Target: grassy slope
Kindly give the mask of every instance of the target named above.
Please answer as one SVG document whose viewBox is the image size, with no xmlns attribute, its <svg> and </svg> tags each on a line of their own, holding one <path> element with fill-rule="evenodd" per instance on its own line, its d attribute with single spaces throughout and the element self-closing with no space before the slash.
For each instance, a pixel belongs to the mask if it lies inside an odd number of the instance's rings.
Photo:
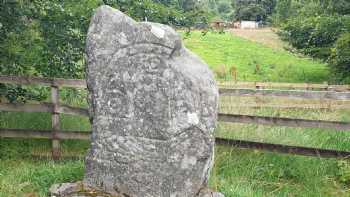
<svg viewBox="0 0 350 197">
<path fill-rule="evenodd" d="M 238 71 L 238 80 L 251 81 L 265 81 L 288 82 L 320 82 L 327 81 L 328 77 L 328 70 L 326 65 L 321 63 L 316 62 L 308 58 L 302 58 L 280 49 L 273 49 L 265 46 L 239 37 L 233 36 L 229 33 L 224 34 L 210 33 L 202 37 L 200 32 L 193 32 L 185 41 L 186 46 L 205 60 L 214 71 L 218 66 L 223 64 L 226 65 L 227 69 L 234 65 Z M 255 74 L 256 63 L 260 65 L 261 71 Z M 227 76 L 228 80 L 231 76 Z"/>
<path fill-rule="evenodd" d="M 248 197 L 255 196 L 350 196 L 346 185 L 340 183 L 340 178 L 348 174 L 350 167 L 341 167 L 345 164 L 336 160 L 283 155 L 246 150 L 230 149 L 223 147 L 217 147 L 215 164 L 210 182 L 211 186 L 221 191 L 228 197 L 244 196 Z M 302 82 L 306 81 L 319 82 L 326 80 L 327 76 L 327 70 L 324 64 L 317 63 L 309 59 L 301 59 L 287 52 L 273 50 L 246 40 L 228 35 L 209 34 L 205 37 L 201 37 L 196 31 L 190 38 L 186 39 L 186 46 L 202 57 L 213 68 L 219 64 L 237 65 L 240 73 L 239 78 L 243 80 L 256 80 L 279 81 Z M 48 161 L 31 159 L 30 154 L 49 154 L 50 141 L 44 140 L 10 140 L 0 139 L 0 197 L 15 196 L 45 196 L 50 185 L 54 183 L 82 180 L 83 174 L 83 161 L 66 161 L 55 163 Z M 343 133 L 335 134 L 330 131 L 324 131 L 317 129 L 297 129 L 236 124 L 220 124 L 216 135 L 238 139 L 244 139 L 309 146 L 349 150 L 350 135 Z M 222 100 L 221 110 L 231 111 L 235 109 L 235 113 L 269 115 L 285 117 L 295 117 L 315 119 L 350 121 L 350 112 L 344 111 L 290 110 L 255 110 L 231 108 L 226 104 L 230 102 L 244 102 L 244 100 Z M 48 114 L 30 113 L 0 113 L 0 127 L 46 129 L 50 127 L 50 118 Z M 62 116 L 64 129 L 79 130 L 89 130 L 88 120 L 82 117 Z M 77 141 L 65 141 L 62 145 L 64 154 L 83 155 L 89 146 L 89 142 Z M 262 74 L 254 74 L 253 60 L 264 66 Z M 263 65 L 275 65 L 273 69 Z M 295 65 L 290 69 L 285 69 L 290 65 Z"/>
<path fill-rule="evenodd" d="M 275 32 L 278 31 L 270 28 L 264 28 L 260 29 L 231 29 L 228 31 L 236 36 L 244 38 L 252 41 L 258 43 L 260 43 L 266 46 L 276 49 L 284 49 L 285 47 L 289 47 L 287 43 L 283 42 Z"/>
</svg>

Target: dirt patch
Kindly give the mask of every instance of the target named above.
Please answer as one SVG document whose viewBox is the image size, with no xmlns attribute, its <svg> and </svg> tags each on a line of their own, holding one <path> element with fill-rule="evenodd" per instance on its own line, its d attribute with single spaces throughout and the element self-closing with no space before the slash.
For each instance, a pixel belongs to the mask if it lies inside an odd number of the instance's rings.
<svg viewBox="0 0 350 197">
<path fill-rule="evenodd" d="M 256 42 L 275 49 L 283 49 L 288 45 L 282 41 L 278 36 L 273 29 L 269 28 L 263 28 L 261 29 L 230 29 L 229 32 L 230 32 L 237 36 Z"/>
</svg>

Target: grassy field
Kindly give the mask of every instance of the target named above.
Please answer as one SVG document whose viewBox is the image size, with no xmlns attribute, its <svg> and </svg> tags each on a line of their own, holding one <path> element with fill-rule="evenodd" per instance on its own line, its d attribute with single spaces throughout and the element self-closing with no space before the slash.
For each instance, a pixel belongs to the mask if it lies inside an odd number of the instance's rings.
<svg viewBox="0 0 350 197">
<path fill-rule="evenodd" d="M 275 49 L 240 37 L 234 36 L 229 33 L 221 34 L 208 32 L 205 37 L 199 32 L 192 32 L 190 36 L 185 37 L 185 45 L 191 50 L 203 58 L 216 73 L 221 73 L 223 69 L 221 65 L 225 65 L 226 75 L 222 79 L 230 80 L 232 77 L 229 73 L 230 68 L 233 66 L 237 68 L 237 79 L 243 81 L 260 81 L 283 82 L 321 82 L 328 81 L 328 76 L 329 72 L 326 64 L 321 63 L 305 57 L 300 57 L 281 49 Z M 257 64 L 260 68 L 257 72 L 256 68 Z"/>
<path fill-rule="evenodd" d="M 259 151 L 235 149 L 220 146 L 216 148 L 215 164 L 210 181 L 210 186 L 224 193 L 226 197 L 269 197 L 273 196 L 284 197 L 294 196 L 317 197 L 350 196 L 350 163 L 344 160 L 326 159 L 268 153 Z M 328 71 L 325 65 L 306 58 L 301 58 L 280 49 L 272 49 L 232 35 L 227 33 L 223 35 L 209 33 L 203 38 L 199 32 L 195 32 L 185 39 L 186 46 L 203 58 L 215 70 L 220 64 L 237 65 L 240 80 L 248 80 L 302 82 L 321 82 L 327 80 Z M 50 142 L 46 140 L 20 140 L 0 139 L 0 197 L 24 196 L 29 197 L 46 196 L 49 187 L 54 183 L 78 181 L 82 179 L 84 171 L 84 160 L 66 160 L 56 163 L 46 159 L 35 159 L 31 155 L 50 155 Z M 278 143 L 345 150 L 350 150 L 350 134 L 343 132 L 335 132 L 331 130 L 317 129 L 305 129 L 220 123 L 216 135 L 221 137 L 250 140 L 264 142 Z M 220 111 L 227 113 L 252 114 L 272 116 L 328 120 L 350 121 L 350 112 L 345 110 L 299 110 L 253 109 L 232 107 L 232 103 L 244 103 L 256 98 L 241 98 L 221 97 Z M 50 118 L 48 114 L 42 113 L 2 113 L 0 115 L 0 127 L 19 128 L 46 129 L 50 128 Z M 90 129 L 88 119 L 84 117 L 77 117 L 62 115 L 62 127 L 67 130 L 80 130 L 85 131 Z M 89 146 L 89 142 L 65 140 L 62 145 L 64 155 L 70 155 L 83 156 Z M 262 71 L 257 73 L 254 72 L 256 62 L 262 65 Z M 284 99 L 282 102 L 292 102 Z M 230 79 L 229 73 L 225 78 Z"/>
</svg>

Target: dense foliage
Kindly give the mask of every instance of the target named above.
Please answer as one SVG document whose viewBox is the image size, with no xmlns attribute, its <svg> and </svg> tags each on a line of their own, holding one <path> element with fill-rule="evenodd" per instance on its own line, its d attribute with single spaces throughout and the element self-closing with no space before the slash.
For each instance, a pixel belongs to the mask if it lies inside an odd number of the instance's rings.
<svg viewBox="0 0 350 197">
<path fill-rule="evenodd" d="M 330 58 L 330 62 L 334 67 L 335 70 L 338 76 L 343 79 L 350 81 L 350 33 L 348 32 L 343 34 L 342 34 L 336 42 L 335 45 L 336 46 L 332 49 L 332 53 Z"/>
<path fill-rule="evenodd" d="M 233 19 L 238 20 L 244 20 L 261 21 L 265 21 L 269 18 L 267 17 L 272 14 L 274 10 L 276 2 L 276 0 L 233 0 L 232 2 L 232 6 L 235 10 L 233 17 Z"/>
<path fill-rule="evenodd" d="M 216 15 L 220 16 L 223 20 L 230 21 L 236 21 L 247 20 L 267 22 L 269 20 L 269 16 L 273 13 L 276 5 L 276 0 L 207 0 L 208 7 L 210 11 Z"/>
<path fill-rule="evenodd" d="M 346 82 L 345 78 L 349 78 L 348 65 L 339 66 L 339 61 L 334 59 L 338 56 L 333 53 L 337 50 L 339 55 L 339 43 L 344 43 L 344 38 L 338 38 L 343 34 L 350 32 L 350 2 L 347 0 L 341 0 L 337 1 L 331 0 L 277 0 L 276 10 L 272 18 L 275 24 L 281 28 L 281 35 L 284 40 L 291 44 L 291 46 L 303 53 L 329 62 L 331 67 L 340 80 Z M 342 50 L 346 50 L 347 45 L 341 45 Z M 346 54 L 342 54 L 343 58 L 349 58 L 343 56 Z"/>
<path fill-rule="evenodd" d="M 205 7 L 210 12 L 211 16 L 215 16 L 213 17 L 216 18 L 218 17 L 226 21 L 230 21 L 232 20 L 232 16 L 234 12 L 234 10 L 231 4 L 231 1 L 233 0 L 207 0 L 207 2 L 203 1 L 203 2 L 207 6 L 203 5 L 204 9 Z"/>
<path fill-rule="evenodd" d="M 91 15 L 94 8 L 100 4 L 99 2 L 89 1 L 79 4 L 68 1 L 63 1 L 55 0 L 53 1 L 1 1 L 0 12 L 1 35 L 0 42 L 0 74 L 11 75 L 25 75 L 51 77 L 84 78 L 84 49 L 86 33 Z M 2 95 L 12 102 L 17 100 L 34 99 L 36 100 L 45 98 L 43 90 L 36 88 L 27 88 L 10 85 L 1 85 L 0 90 Z"/>
<path fill-rule="evenodd" d="M 197 21 L 206 22 L 208 21 L 206 12 L 197 5 L 197 1 L 169 0 L 84 0 L 77 1 L 63 0 L 54 0 L 22 1 L 18 0 L 10 1 L 0 1 L 0 74 L 7 75 L 24 75 L 48 77 L 79 78 L 84 78 L 84 53 L 85 41 L 90 18 L 93 13 L 94 9 L 103 4 L 110 5 L 122 11 L 131 16 L 136 20 L 141 21 L 145 20 L 177 26 L 182 26 L 189 27 L 194 25 Z M 0 98 L 4 96 L 11 101 L 30 99 L 44 99 L 43 90 L 0 84 Z"/>
<path fill-rule="evenodd" d="M 298 49 L 304 53 L 312 56 L 326 60 L 330 55 L 331 51 L 337 39 L 342 33 L 350 31 L 350 16 L 320 15 L 322 16 L 308 17 L 297 17 L 290 19 L 287 23 L 283 25 L 282 30 L 282 37 L 290 43 L 294 47 Z"/>
<path fill-rule="evenodd" d="M 172 1 L 150 0 L 127 1 L 125 0 L 106 0 L 102 1 L 96 0 L 82 1 L 80 2 L 64 0 L 55 0 L 51 1 L 1 1 L 0 11 L 0 57 L 0 74 L 35 75 L 49 77 L 57 77 L 80 78 L 84 77 L 83 67 L 84 65 L 83 59 L 86 34 L 90 19 L 94 9 L 102 4 L 110 5 L 119 9 L 139 21 L 146 20 L 167 24 L 183 26 L 190 26 L 194 24 L 198 18 L 205 20 L 204 13 L 186 1 L 179 1 L 179 4 L 169 4 L 173 7 L 167 7 L 166 4 Z"/>
</svg>

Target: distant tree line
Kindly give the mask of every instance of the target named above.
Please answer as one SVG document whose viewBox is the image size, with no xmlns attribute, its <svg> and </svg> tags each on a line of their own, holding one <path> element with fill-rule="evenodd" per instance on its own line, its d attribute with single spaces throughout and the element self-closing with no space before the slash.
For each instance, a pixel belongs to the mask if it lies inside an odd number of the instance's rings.
<svg viewBox="0 0 350 197">
<path fill-rule="evenodd" d="M 211 12 L 215 15 L 220 16 L 223 20 L 230 21 L 240 21 L 244 20 L 257 21 L 269 22 L 269 17 L 274 11 L 276 4 L 276 0 L 207 0 L 208 7 Z"/>
<path fill-rule="evenodd" d="M 177 26 L 189 27 L 198 21 L 207 23 L 208 19 L 208 15 L 199 4 L 197 0 L 78 0 L 74 1 L 68 0 L 38 0 L 32 1 L 10 0 L 4 0 L 0 2 L 0 74 L 5 75 L 24 75 L 48 77 L 81 78 L 85 78 L 84 73 L 85 64 L 84 59 L 85 41 L 90 19 L 95 8 L 104 4 L 114 7 L 133 17 L 135 20 L 142 21 L 147 20 Z M 4 95 L 9 101 L 14 101 L 30 99 L 39 100 L 45 97 L 41 88 L 26 88 L 18 86 L 0 84 L 0 100 Z"/>
<path fill-rule="evenodd" d="M 334 80 L 345 83 L 350 83 L 350 0 L 278 0 L 276 6 L 275 11 L 272 16 L 272 20 L 276 26 L 280 27 L 280 34 L 283 39 L 289 43 L 300 52 L 328 62 L 331 68 Z"/>
</svg>

